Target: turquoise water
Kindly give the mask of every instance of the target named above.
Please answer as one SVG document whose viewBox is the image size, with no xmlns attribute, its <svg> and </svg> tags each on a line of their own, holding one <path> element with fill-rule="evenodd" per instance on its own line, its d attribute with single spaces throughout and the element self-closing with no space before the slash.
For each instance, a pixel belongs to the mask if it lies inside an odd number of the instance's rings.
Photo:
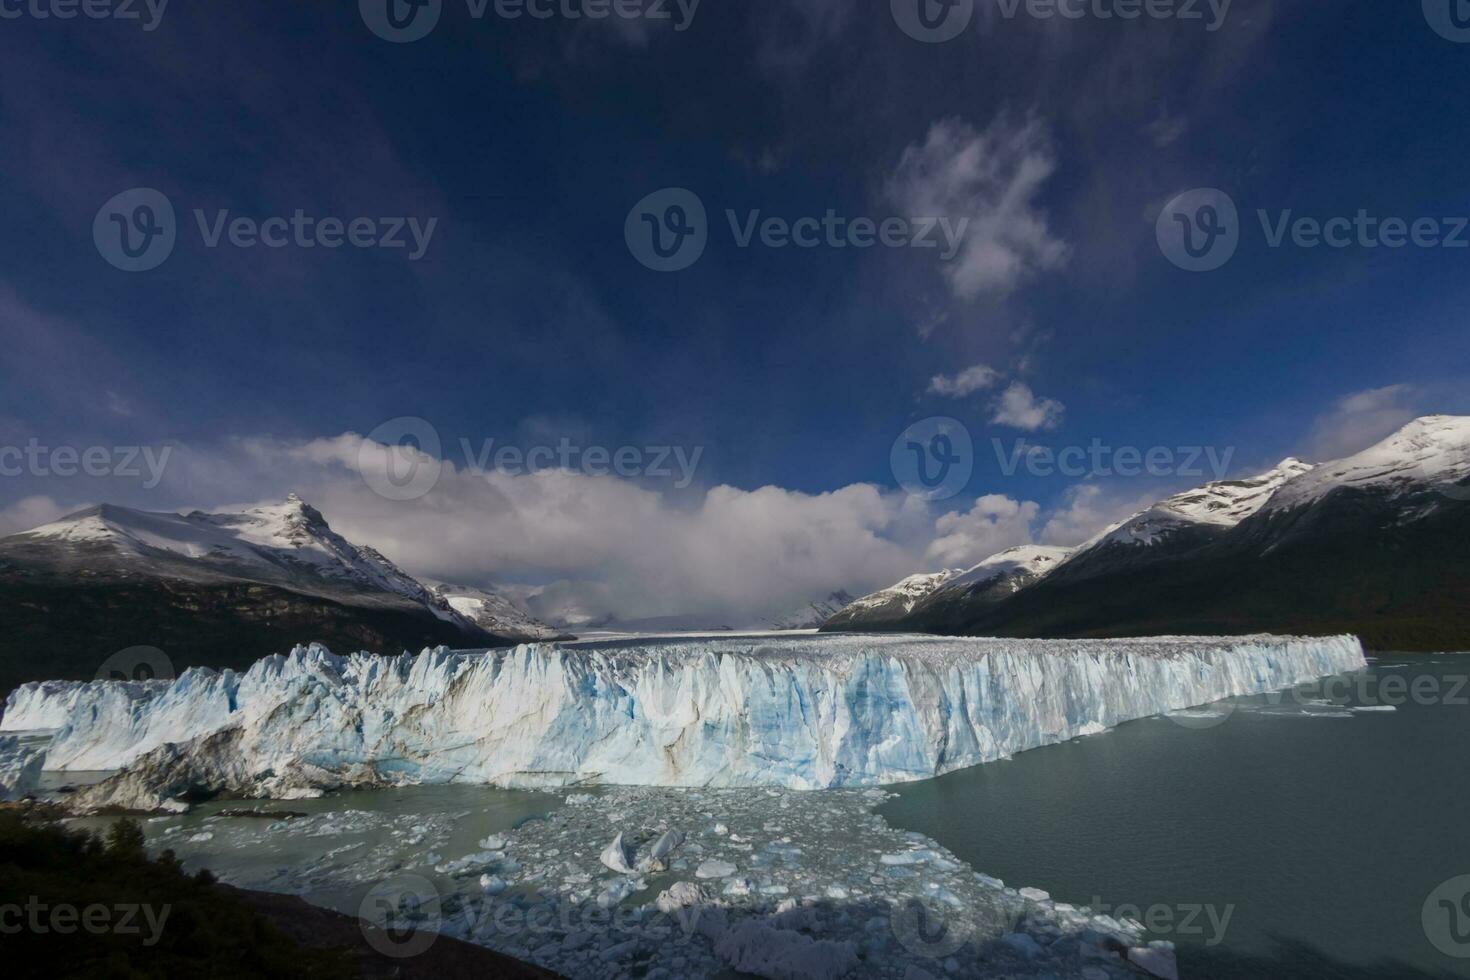
<svg viewBox="0 0 1470 980">
<path fill-rule="evenodd" d="M 932 837 L 980 870 L 1074 903 L 1137 906 L 1138 918 L 1180 947 L 1181 974 L 1187 978 L 1336 978 L 1356 980 L 1470 975 L 1470 959 L 1446 955 L 1431 938 L 1470 958 L 1470 880 L 1433 895 L 1438 885 L 1470 871 L 1470 655 L 1386 655 L 1364 672 L 1283 696 L 1236 699 L 1221 709 L 1179 718 L 1148 718 L 1105 733 L 921 783 L 893 787 L 900 797 L 879 809 L 891 823 Z"/>
</svg>

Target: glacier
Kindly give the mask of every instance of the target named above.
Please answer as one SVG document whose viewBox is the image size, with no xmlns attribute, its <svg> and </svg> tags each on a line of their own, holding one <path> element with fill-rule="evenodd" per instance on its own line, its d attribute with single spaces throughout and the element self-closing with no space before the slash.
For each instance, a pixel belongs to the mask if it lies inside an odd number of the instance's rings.
<svg viewBox="0 0 1470 980">
<path fill-rule="evenodd" d="M 1361 645 L 1354 636 L 1032 640 L 833 634 L 812 636 L 651 639 L 579 644 L 534 644 L 486 652 L 425 651 L 417 656 L 336 655 L 315 644 L 261 660 L 244 673 L 193 668 L 171 681 L 24 684 L 9 696 L 0 732 L 53 730 L 45 765 L 48 770 L 126 770 L 78 796 L 78 803 L 154 808 L 175 797 L 204 793 L 290 798 L 346 787 L 465 782 L 534 789 L 583 784 L 813 789 L 872 786 L 923 779 L 1116 726 L 1123 722 L 1241 695 L 1265 693 L 1366 666 Z"/>
</svg>

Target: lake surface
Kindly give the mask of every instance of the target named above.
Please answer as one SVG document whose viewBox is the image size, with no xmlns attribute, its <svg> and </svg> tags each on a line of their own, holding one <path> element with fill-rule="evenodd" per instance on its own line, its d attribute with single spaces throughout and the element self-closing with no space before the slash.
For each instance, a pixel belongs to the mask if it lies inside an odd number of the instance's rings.
<svg viewBox="0 0 1470 980">
<path fill-rule="evenodd" d="M 892 788 L 900 795 L 878 811 L 893 823 L 933 838 L 984 873 L 1049 890 L 1060 902 L 1119 907 L 1179 946 L 1181 975 L 1196 978 L 1343 978 L 1353 980 L 1470 975 L 1470 959 L 1450 956 L 1434 943 L 1470 958 L 1470 878 L 1435 891 L 1470 867 L 1470 655 L 1384 655 L 1366 671 L 1278 696 L 1242 698 L 1202 711 L 1132 722 L 1100 735 L 1037 750 L 930 781 Z"/>
</svg>

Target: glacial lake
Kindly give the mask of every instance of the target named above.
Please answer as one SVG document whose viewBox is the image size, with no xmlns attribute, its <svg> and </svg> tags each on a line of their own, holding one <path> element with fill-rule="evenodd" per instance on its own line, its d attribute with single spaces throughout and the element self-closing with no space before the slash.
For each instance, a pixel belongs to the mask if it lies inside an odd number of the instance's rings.
<svg viewBox="0 0 1470 980">
<path fill-rule="evenodd" d="M 1241 698 L 1188 712 L 1127 723 L 1116 729 L 927 781 L 888 787 L 896 795 L 875 810 L 895 829 L 930 837 L 979 872 L 1049 891 L 1055 900 L 1137 919 L 1179 947 L 1181 977 L 1229 980 L 1421 980 L 1470 976 L 1470 877 L 1446 890 L 1440 886 L 1470 872 L 1470 763 L 1470 655 L 1389 655 L 1373 660 L 1369 670 L 1277 695 Z M 174 848 L 190 867 L 209 867 L 236 885 L 305 895 L 314 902 L 357 913 L 369 883 L 403 871 L 447 881 L 432 866 L 482 848 L 480 841 L 560 809 L 565 792 L 527 793 L 474 786 L 427 786 L 333 794 L 320 800 L 206 803 L 188 815 L 144 821 L 153 846 Z M 842 881 L 847 832 L 831 826 L 825 833 L 796 835 L 825 880 Z M 224 816 L 238 808 L 302 814 L 290 822 Z M 752 818 L 732 831 L 758 835 L 761 821 Z M 74 822 L 99 829 L 111 821 L 94 818 Z"/>
<path fill-rule="evenodd" d="M 1470 958 L 1470 880 L 1436 893 L 1437 886 L 1470 870 L 1470 655 L 1385 655 L 1374 660 L 1367 671 L 1278 696 L 1242 698 L 1202 711 L 1127 723 L 1107 733 L 1029 752 L 926 782 L 891 787 L 899 795 L 878 809 L 892 824 L 930 836 L 978 869 L 1006 880 L 1047 889 L 1057 901 L 1125 908 L 1179 947 L 1180 975 L 1187 978 L 1331 978 L 1381 980 L 1470 976 L 1470 960 L 1441 953 L 1429 937 Z"/>
</svg>

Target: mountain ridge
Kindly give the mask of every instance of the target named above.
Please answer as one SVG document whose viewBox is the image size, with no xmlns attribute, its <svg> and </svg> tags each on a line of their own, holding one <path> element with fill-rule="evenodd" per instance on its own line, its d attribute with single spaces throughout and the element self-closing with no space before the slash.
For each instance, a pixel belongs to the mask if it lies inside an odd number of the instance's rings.
<svg viewBox="0 0 1470 980">
<path fill-rule="evenodd" d="M 1292 458 L 1254 478 L 1214 483 L 1167 498 L 1087 541 L 1046 576 L 1003 597 L 917 605 L 909 614 L 877 626 L 830 621 L 823 630 L 866 629 L 1040 638 L 1272 632 L 1321 634 L 1353 632 L 1377 649 L 1432 650 L 1470 649 L 1470 578 L 1455 542 L 1470 540 L 1470 417 L 1431 416 L 1413 421 L 1362 453 L 1313 466 Z"/>
</svg>

